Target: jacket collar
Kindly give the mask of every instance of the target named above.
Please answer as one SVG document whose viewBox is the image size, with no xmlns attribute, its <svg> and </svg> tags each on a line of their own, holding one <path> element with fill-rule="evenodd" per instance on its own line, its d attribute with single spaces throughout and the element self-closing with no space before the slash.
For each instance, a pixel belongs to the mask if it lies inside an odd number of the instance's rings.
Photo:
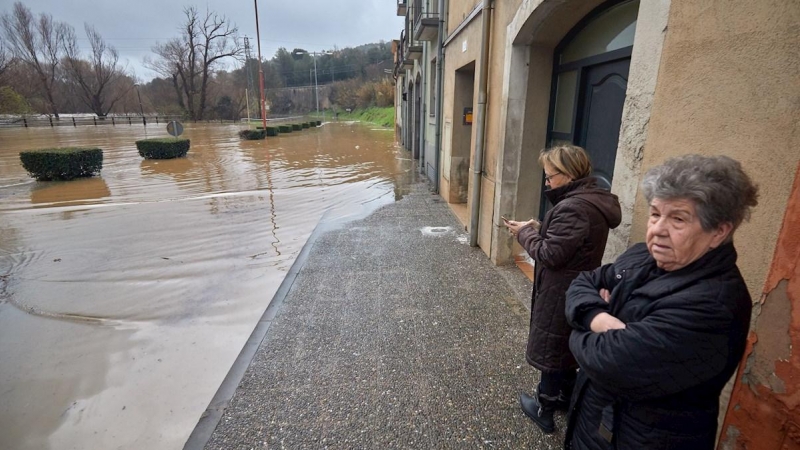
<svg viewBox="0 0 800 450">
<path fill-rule="evenodd" d="M 700 280 L 715 276 L 736 269 L 737 253 L 733 243 L 726 243 L 708 252 L 692 263 L 678 270 L 667 272 L 657 268 L 656 263 L 644 244 L 640 244 L 643 248 L 639 249 L 646 258 L 642 260 L 635 258 L 630 261 L 635 266 L 642 264 L 650 269 L 645 272 L 659 271 L 659 277 L 665 282 L 647 283 L 641 286 L 639 292 L 655 298 L 665 295 L 671 292 L 677 292 Z M 648 277 L 643 273 L 639 273 L 639 276 Z M 634 263 L 638 259 L 640 263 Z M 632 265 L 627 267 L 633 269 Z"/>
<path fill-rule="evenodd" d="M 592 188 L 596 186 L 596 180 L 592 177 L 588 177 L 586 178 L 578 179 L 557 188 L 546 190 L 545 193 L 546 198 L 554 205 L 561 201 L 574 191 L 579 189 Z"/>
</svg>

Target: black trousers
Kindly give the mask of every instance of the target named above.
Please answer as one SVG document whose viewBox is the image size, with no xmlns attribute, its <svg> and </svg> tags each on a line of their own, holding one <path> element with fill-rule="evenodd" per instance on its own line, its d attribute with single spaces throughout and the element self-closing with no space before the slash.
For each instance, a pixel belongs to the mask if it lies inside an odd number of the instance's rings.
<svg viewBox="0 0 800 450">
<path fill-rule="evenodd" d="M 576 380 L 576 369 L 554 372 L 542 372 L 537 390 L 537 394 L 538 400 L 543 409 L 548 409 L 563 408 L 568 406 Z"/>
</svg>

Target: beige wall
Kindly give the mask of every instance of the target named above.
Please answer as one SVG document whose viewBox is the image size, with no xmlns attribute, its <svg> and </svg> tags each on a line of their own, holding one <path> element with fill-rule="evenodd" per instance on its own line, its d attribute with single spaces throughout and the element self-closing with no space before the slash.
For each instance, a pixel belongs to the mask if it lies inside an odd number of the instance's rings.
<svg viewBox="0 0 800 450">
<path fill-rule="evenodd" d="M 477 5 L 482 2 L 479 0 L 450 0 L 447 7 L 447 21 L 446 25 L 447 29 L 447 36 L 450 36 L 455 29 L 462 23 Z"/>
<path fill-rule="evenodd" d="M 739 265 L 754 299 L 758 299 L 770 263 L 800 154 L 800 8 L 797 2 L 778 0 L 747 1 L 711 0 L 696 2 L 688 0 L 673 0 L 669 15 L 668 31 L 664 45 L 643 163 L 643 169 L 656 165 L 669 157 L 688 153 L 726 154 L 740 161 L 761 188 L 759 204 L 750 223 L 745 223 L 736 234 L 736 244 L 739 251 Z M 640 198 L 634 213 L 631 242 L 643 240 L 647 213 L 644 203 Z"/>
</svg>

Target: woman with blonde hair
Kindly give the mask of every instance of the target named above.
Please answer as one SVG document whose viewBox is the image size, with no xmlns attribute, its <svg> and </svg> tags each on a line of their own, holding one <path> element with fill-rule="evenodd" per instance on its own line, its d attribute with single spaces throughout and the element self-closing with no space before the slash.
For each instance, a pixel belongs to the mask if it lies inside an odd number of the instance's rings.
<svg viewBox="0 0 800 450">
<path fill-rule="evenodd" d="M 540 151 L 539 162 L 544 170 L 545 185 L 550 188 L 544 194 L 553 206 L 546 214 L 542 223 L 534 219 L 527 222 L 505 220 L 505 225 L 535 262 L 534 288 L 532 294 L 530 328 L 526 353 L 527 362 L 542 372 L 535 396 L 521 393 L 520 402 L 523 412 L 547 434 L 555 431 L 554 410 L 567 410 L 575 380 L 577 363 L 569 348 L 570 327 L 565 316 L 565 294 L 570 284 L 581 272 L 596 269 L 601 263 L 609 231 L 621 223 L 621 209 L 616 196 L 598 187 L 589 157 L 582 148 L 571 145 L 562 145 Z"/>
</svg>

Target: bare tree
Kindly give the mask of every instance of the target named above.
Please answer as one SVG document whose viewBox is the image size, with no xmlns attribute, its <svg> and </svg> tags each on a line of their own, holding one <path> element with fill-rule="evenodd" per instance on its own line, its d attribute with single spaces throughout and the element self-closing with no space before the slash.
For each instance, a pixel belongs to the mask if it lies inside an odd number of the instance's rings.
<svg viewBox="0 0 800 450">
<path fill-rule="evenodd" d="M 42 13 L 36 21 L 32 13 L 22 2 L 16 1 L 10 14 L 4 14 L 0 20 L 5 37 L 14 56 L 25 65 L 32 69 L 38 79 L 40 91 L 46 101 L 49 112 L 57 118 L 59 114 L 59 109 L 55 99 L 55 87 L 65 39 L 71 32 L 71 27 L 64 23 L 54 21 L 51 15 Z"/>
<path fill-rule="evenodd" d="M 73 33 L 64 40 L 65 66 L 68 81 L 77 85 L 80 99 L 94 113 L 99 117 L 105 117 L 118 101 L 122 98 L 134 87 L 126 75 L 124 68 L 120 66 L 118 51 L 113 47 L 107 46 L 101 35 L 90 24 L 85 24 L 85 31 L 90 44 L 91 51 L 89 61 L 82 59 Z"/>
<path fill-rule="evenodd" d="M 187 19 L 181 27 L 181 35 L 163 44 L 157 44 L 152 50 L 159 57 L 155 61 L 145 60 L 146 65 L 164 76 L 172 79 L 179 105 L 193 120 L 202 120 L 207 107 L 208 89 L 211 76 L 224 59 L 229 57 L 238 58 L 243 50 L 238 38 L 238 28 L 232 24 L 223 16 L 207 11 L 202 18 L 195 7 L 189 7 L 184 10 Z"/>
<path fill-rule="evenodd" d="M 0 37 L 0 86 L 4 85 L 5 76 L 8 71 L 11 67 L 14 64 L 15 60 L 13 56 L 10 52 L 5 43 L 5 40 L 1 34 Z"/>
</svg>

